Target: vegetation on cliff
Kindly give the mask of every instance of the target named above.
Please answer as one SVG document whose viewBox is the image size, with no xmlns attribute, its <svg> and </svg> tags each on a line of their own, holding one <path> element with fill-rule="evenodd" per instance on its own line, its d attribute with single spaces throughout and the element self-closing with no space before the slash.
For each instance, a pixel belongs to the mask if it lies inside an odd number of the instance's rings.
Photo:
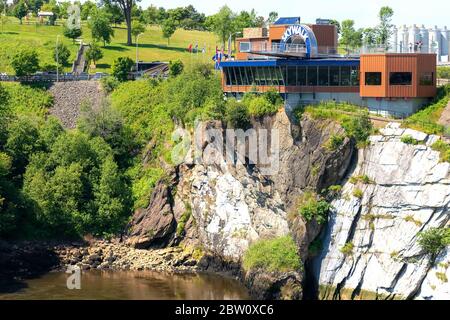
<svg viewBox="0 0 450 320">
<path fill-rule="evenodd" d="M 300 270 L 301 268 L 300 258 L 298 254 L 296 245 L 292 237 L 288 236 L 267 240 L 260 240 L 249 247 L 248 251 L 244 254 L 243 266 L 246 271 L 256 268 L 260 268 L 267 271 L 277 271 L 281 272 L 296 271 Z"/>
</svg>

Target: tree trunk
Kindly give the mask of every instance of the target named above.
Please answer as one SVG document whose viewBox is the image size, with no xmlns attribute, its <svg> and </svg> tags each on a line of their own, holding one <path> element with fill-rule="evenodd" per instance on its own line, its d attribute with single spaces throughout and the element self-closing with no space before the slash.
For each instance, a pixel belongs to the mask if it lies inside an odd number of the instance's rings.
<svg viewBox="0 0 450 320">
<path fill-rule="evenodd" d="M 131 7 L 126 13 L 125 15 L 127 28 L 127 45 L 130 46 L 134 43 L 132 43 L 131 24 Z"/>
</svg>

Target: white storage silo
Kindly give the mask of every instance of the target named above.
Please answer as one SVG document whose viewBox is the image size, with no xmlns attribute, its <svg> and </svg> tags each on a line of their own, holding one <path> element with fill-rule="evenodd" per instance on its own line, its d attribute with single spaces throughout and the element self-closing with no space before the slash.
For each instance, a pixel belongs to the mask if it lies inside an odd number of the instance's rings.
<svg viewBox="0 0 450 320">
<path fill-rule="evenodd" d="M 430 52 L 435 53 L 436 53 L 438 57 L 438 61 L 440 61 L 441 51 L 441 33 L 440 29 L 436 26 L 431 30 L 430 35 Z"/>
<path fill-rule="evenodd" d="M 399 48 L 398 39 L 398 34 L 399 30 L 394 26 L 392 32 L 393 32 L 390 38 L 389 43 L 389 51 L 394 52 L 398 52 L 398 46 Z"/>
<path fill-rule="evenodd" d="M 400 37 L 400 51 L 401 53 L 408 52 L 408 35 L 409 37 L 408 29 L 406 25 L 403 25 L 403 27 L 401 27 L 399 31 Z"/>
<path fill-rule="evenodd" d="M 428 52 L 429 44 L 429 35 L 428 28 L 427 30 L 423 24 L 422 27 L 420 29 L 420 35 L 422 44 L 421 47 L 421 51 L 422 53 L 426 53 Z"/>
<path fill-rule="evenodd" d="M 420 40 L 420 34 L 419 30 L 415 24 L 413 26 L 409 28 L 409 39 L 408 46 L 409 52 L 416 52 L 417 50 L 417 44 Z"/>
<path fill-rule="evenodd" d="M 441 32 L 441 55 L 444 56 L 448 56 L 449 54 L 449 48 L 450 34 L 450 30 L 448 30 L 446 26 L 445 26 L 443 30 Z"/>
</svg>

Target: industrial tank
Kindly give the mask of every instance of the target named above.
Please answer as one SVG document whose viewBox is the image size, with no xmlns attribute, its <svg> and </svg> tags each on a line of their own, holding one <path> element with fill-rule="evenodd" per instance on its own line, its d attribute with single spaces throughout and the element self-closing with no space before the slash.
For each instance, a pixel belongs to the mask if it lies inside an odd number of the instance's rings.
<svg viewBox="0 0 450 320">
<path fill-rule="evenodd" d="M 389 45 L 389 51 L 394 52 L 398 52 L 399 48 L 398 39 L 398 34 L 399 30 L 394 26 L 393 28 L 393 32 L 390 38 Z"/>
<path fill-rule="evenodd" d="M 417 51 L 417 48 L 416 43 L 420 41 L 420 34 L 419 30 L 415 24 L 413 26 L 409 28 L 408 46 L 409 52 L 413 52 Z"/>
<path fill-rule="evenodd" d="M 409 37 L 408 29 L 406 25 L 402 25 L 404 26 L 399 30 L 400 36 L 400 52 L 405 53 L 403 52 L 408 52 L 408 35 Z"/>
<path fill-rule="evenodd" d="M 426 29 L 424 25 L 422 25 L 422 27 L 420 29 L 420 35 L 422 43 L 421 52 L 424 53 L 428 53 L 429 47 L 429 33 L 427 29 Z"/>
<path fill-rule="evenodd" d="M 449 48 L 450 34 L 450 30 L 448 30 L 446 26 L 445 26 L 443 30 L 441 32 L 441 55 L 446 56 L 450 55 L 449 54 Z"/>
<path fill-rule="evenodd" d="M 438 61 L 440 61 L 440 56 L 442 55 L 441 48 L 442 48 L 441 41 L 441 30 L 436 26 L 431 30 L 430 35 L 430 51 L 437 54 L 438 57 Z"/>
</svg>

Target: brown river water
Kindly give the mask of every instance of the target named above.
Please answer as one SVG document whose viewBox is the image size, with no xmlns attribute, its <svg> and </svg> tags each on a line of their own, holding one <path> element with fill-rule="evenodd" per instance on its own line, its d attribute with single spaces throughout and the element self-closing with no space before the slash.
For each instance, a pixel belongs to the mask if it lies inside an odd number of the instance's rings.
<svg viewBox="0 0 450 320">
<path fill-rule="evenodd" d="M 83 273 L 80 280 L 81 290 L 68 290 L 66 282 L 70 275 L 63 273 L 49 273 L 34 279 L 0 285 L 0 300 L 9 299 L 70 300 L 74 299 L 89 300 L 182 300 L 240 300 L 249 298 L 247 291 L 238 281 L 217 275 L 205 274 L 172 274 L 148 271 L 135 272 L 113 271 L 89 271 Z"/>
</svg>

